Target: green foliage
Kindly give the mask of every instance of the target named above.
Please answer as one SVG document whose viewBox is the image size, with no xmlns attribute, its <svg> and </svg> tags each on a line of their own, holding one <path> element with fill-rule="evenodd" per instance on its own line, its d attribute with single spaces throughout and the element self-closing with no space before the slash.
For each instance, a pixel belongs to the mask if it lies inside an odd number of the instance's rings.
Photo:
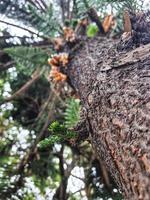
<svg viewBox="0 0 150 200">
<path fill-rule="evenodd" d="M 54 36 L 54 33 L 59 29 L 59 25 L 58 21 L 54 15 L 54 13 L 53 4 L 50 4 L 50 2 L 48 7 L 48 4 L 44 11 L 39 7 L 38 3 L 34 3 L 34 5 L 28 1 L 26 1 L 22 3 L 21 4 L 19 0 L 14 0 L 12 1 L 8 0 L 2 1 L 4 0 L 0 0 L 0 13 L 4 14 L 8 17 L 11 18 L 16 19 L 22 22 L 26 25 L 32 26 L 33 27 L 39 31 L 37 32 L 43 33 L 43 35 L 50 36 Z"/>
<path fill-rule="evenodd" d="M 143 8 L 143 4 L 144 0 L 86 0 L 82 1 L 78 0 L 76 2 L 77 17 L 82 17 L 80 16 L 86 15 L 87 11 L 90 7 L 95 7 L 98 12 L 99 14 L 100 12 L 100 17 L 102 18 L 108 14 L 109 13 L 110 15 L 110 10 L 111 8 L 111 12 L 115 13 L 115 16 L 117 16 L 117 20 L 121 18 L 122 18 L 122 11 L 123 13 L 124 9 L 128 9 L 134 11 L 134 12 L 142 9 Z M 119 30 L 120 32 L 120 28 L 119 26 Z"/>
<path fill-rule="evenodd" d="M 96 25 L 94 24 L 90 24 L 87 29 L 87 36 L 90 37 L 94 37 L 98 31 L 98 29 Z"/>
<path fill-rule="evenodd" d="M 67 100 L 67 104 L 66 109 L 64 114 L 65 122 L 64 122 L 66 127 L 68 128 L 72 128 L 79 122 L 80 114 L 80 100 L 78 99 L 71 98 Z"/>
<path fill-rule="evenodd" d="M 72 98 L 67 100 L 67 104 L 66 109 L 64 115 L 64 124 L 61 124 L 57 121 L 52 122 L 48 129 L 50 131 L 51 135 L 47 138 L 46 138 L 39 143 L 39 148 L 41 149 L 45 149 L 50 146 L 56 143 L 61 143 L 65 141 L 69 141 L 70 139 L 74 139 L 78 136 L 77 135 L 74 131 L 70 130 L 72 128 L 78 123 L 80 116 L 79 114 L 80 110 L 80 101 L 77 99 Z"/>
<path fill-rule="evenodd" d="M 60 123 L 56 121 L 52 123 L 49 127 L 49 131 L 50 131 L 52 135 L 56 136 L 57 133 L 57 136 L 61 137 L 61 139 L 65 138 L 63 139 L 69 139 L 73 137 L 75 137 L 76 133 L 72 131 L 67 128 L 66 127 L 64 124 L 60 124 Z M 56 138 L 57 140 L 57 137 Z"/>
<path fill-rule="evenodd" d="M 13 48 L 8 48 L 4 49 L 4 52 L 8 53 L 16 63 L 17 70 L 22 71 L 24 71 L 25 74 L 31 74 L 36 67 L 38 66 L 42 66 L 47 64 L 48 55 L 47 54 L 45 51 L 39 48 L 29 47 L 11 47 Z"/>
<path fill-rule="evenodd" d="M 34 194 L 30 193 L 26 193 L 24 196 L 24 199 L 22 200 L 35 200 Z"/>
<path fill-rule="evenodd" d="M 31 86 L 25 93 L 24 99 L 20 98 L 13 102 L 13 106 L 14 106 L 13 110 L 11 111 L 11 115 L 13 118 L 15 120 L 20 123 L 22 127 L 23 126 L 29 129 L 33 129 L 29 126 L 31 126 L 31 122 L 33 123 L 36 118 L 38 114 L 38 106 L 42 106 L 42 104 L 44 104 L 47 99 L 49 95 L 49 91 L 50 85 L 46 78 L 43 75 L 33 84 Z M 27 70 L 25 71 L 20 71 L 17 76 L 17 78 L 10 81 L 12 91 L 16 91 L 18 90 L 30 79 L 31 75 L 27 75 L 24 73 L 28 73 Z M 47 116 L 47 111 L 45 111 L 41 117 L 39 122 L 34 125 L 34 129 L 37 133 L 40 132 L 41 129 L 45 122 L 46 114 Z"/>
<path fill-rule="evenodd" d="M 61 137 L 57 135 L 52 135 L 54 136 L 51 136 L 47 138 L 46 138 L 39 143 L 39 148 L 41 149 L 45 149 L 52 145 L 56 143 L 58 143 L 62 141 L 62 138 Z"/>
<path fill-rule="evenodd" d="M 77 135 L 74 131 L 70 130 L 63 124 L 61 124 L 57 121 L 54 122 L 50 125 L 48 129 L 51 133 L 51 135 L 47 138 L 46 138 L 39 143 L 39 148 L 41 149 L 45 149 L 56 143 L 61 143 L 65 141 L 69 141 L 70 139 L 74 139 L 78 136 Z"/>
<path fill-rule="evenodd" d="M 66 130 L 65 126 L 61 124 L 60 125 L 58 121 L 54 121 L 49 127 L 48 130 L 52 133 L 57 134 L 61 134 L 61 132 L 65 132 Z"/>
<path fill-rule="evenodd" d="M 92 7 L 94 2 L 91 0 L 86 0 L 80 1 L 82 0 L 76 0 L 76 8 L 77 12 L 75 13 L 77 13 L 77 17 L 80 17 L 86 14 L 88 8 Z"/>
<path fill-rule="evenodd" d="M 54 15 L 54 14 L 53 10 L 54 12 L 53 6 L 54 5 L 50 4 L 45 12 L 38 11 L 37 9 L 29 4 L 28 8 L 31 14 L 30 13 L 30 18 L 29 23 L 33 26 L 40 32 L 41 32 L 45 35 L 49 36 L 53 36 L 54 38 L 55 33 L 58 31 L 60 31 L 59 27 L 60 27 L 57 19 Z"/>
<path fill-rule="evenodd" d="M 3 1 L 5 0 L 0 0 L 0 13 L 4 14 L 8 17 L 11 17 L 17 19 L 22 19 L 22 20 L 26 18 L 27 18 L 27 14 L 29 14 L 26 9 L 26 4 L 21 4 L 20 5 L 19 0 L 12 0 L 14 1 L 7 0 Z"/>
<path fill-rule="evenodd" d="M 134 12 L 142 9 L 143 5 L 144 0 L 143 2 L 143 0 L 136 1 L 138 0 L 127 0 L 125 1 L 126 0 L 122 1 L 122 8 L 132 10 Z"/>
<path fill-rule="evenodd" d="M 0 79 L 0 101 L 3 100 L 3 96 L 2 93 L 3 95 L 4 84 L 4 80 L 2 79 Z"/>
<path fill-rule="evenodd" d="M 3 152 L 7 152 L 6 149 L 7 151 L 10 144 L 11 146 L 11 141 L 7 140 L 2 140 L 1 138 L 0 143 L 0 153 Z M 0 130 L 1 132 L 1 128 L 0 126 Z"/>
</svg>

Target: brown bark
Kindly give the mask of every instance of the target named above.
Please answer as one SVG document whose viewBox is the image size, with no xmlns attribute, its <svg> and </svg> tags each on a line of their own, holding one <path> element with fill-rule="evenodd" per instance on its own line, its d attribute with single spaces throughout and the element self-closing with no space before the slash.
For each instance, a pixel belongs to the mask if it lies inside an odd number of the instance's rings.
<svg viewBox="0 0 150 200">
<path fill-rule="evenodd" d="M 119 53 L 116 49 L 115 41 L 99 37 L 81 42 L 78 49 L 74 52 L 68 68 L 68 75 L 72 84 L 80 96 L 86 122 L 86 126 L 93 147 L 96 151 L 99 157 L 103 159 L 104 161 L 119 187 L 122 191 L 125 199 L 142 200 L 150 200 L 150 114 L 150 44 L 140 47 L 125 53 Z"/>
</svg>

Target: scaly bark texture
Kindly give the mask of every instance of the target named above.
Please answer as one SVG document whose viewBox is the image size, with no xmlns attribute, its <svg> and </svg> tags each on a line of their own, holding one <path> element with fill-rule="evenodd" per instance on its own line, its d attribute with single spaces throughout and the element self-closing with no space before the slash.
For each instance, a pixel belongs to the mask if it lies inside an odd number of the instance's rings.
<svg viewBox="0 0 150 200">
<path fill-rule="evenodd" d="M 72 84 L 78 93 L 80 95 L 85 117 L 87 129 L 89 133 L 92 145 L 99 157 L 103 159 L 119 187 L 122 191 L 125 199 L 132 200 L 150 200 L 150 44 L 144 45 L 128 52 L 118 52 L 116 49 L 115 41 L 102 37 L 98 37 L 91 39 L 86 39 L 80 43 L 73 54 L 68 70 L 68 75 Z"/>
</svg>

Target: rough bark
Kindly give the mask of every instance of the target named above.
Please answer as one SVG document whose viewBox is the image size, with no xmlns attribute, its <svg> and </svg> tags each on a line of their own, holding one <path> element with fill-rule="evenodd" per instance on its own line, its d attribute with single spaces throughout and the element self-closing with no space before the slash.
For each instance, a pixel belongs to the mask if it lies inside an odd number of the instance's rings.
<svg viewBox="0 0 150 200">
<path fill-rule="evenodd" d="M 99 157 L 103 159 L 119 187 L 122 191 L 125 199 L 142 200 L 150 200 L 150 114 L 150 44 L 142 46 L 128 52 L 122 53 L 117 52 L 115 43 L 117 42 L 100 37 L 81 42 L 75 52 L 74 52 L 68 68 L 68 75 L 72 84 L 78 93 L 81 99 L 86 125 L 93 148 L 95 149 Z"/>
</svg>

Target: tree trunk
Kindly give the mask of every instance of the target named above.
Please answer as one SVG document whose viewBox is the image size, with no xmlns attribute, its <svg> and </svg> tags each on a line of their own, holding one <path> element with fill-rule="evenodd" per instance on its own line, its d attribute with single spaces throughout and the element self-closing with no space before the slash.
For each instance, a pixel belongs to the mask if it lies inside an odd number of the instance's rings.
<svg viewBox="0 0 150 200">
<path fill-rule="evenodd" d="M 150 200 L 150 114 L 150 44 L 148 44 L 125 53 L 119 53 L 116 49 L 115 41 L 114 41 L 100 37 L 91 39 L 87 39 L 81 42 L 73 53 L 72 59 L 68 68 L 68 76 L 72 84 L 80 96 L 86 122 L 86 125 L 93 148 L 95 149 L 99 157 L 103 159 L 105 162 L 114 179 L 123 193 L 125 199 L 140 200 Z"/>
</svg>

